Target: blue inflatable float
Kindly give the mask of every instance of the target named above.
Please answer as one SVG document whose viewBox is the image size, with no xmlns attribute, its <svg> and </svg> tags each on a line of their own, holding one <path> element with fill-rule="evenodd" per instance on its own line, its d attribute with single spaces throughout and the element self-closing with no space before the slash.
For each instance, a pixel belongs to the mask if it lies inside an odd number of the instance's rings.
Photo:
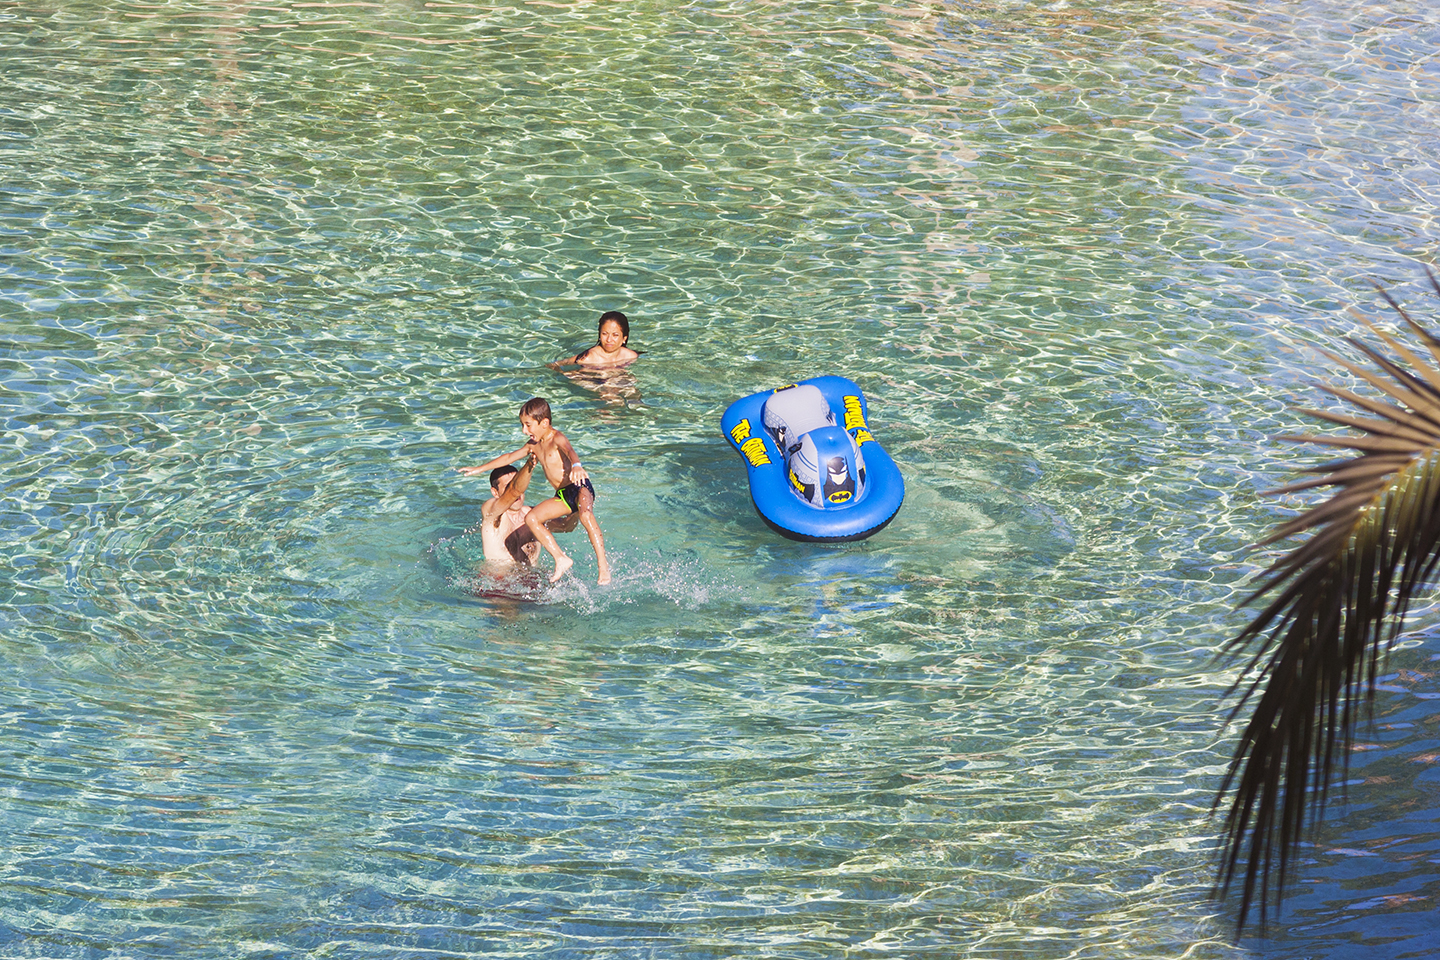
<svg viewBox="0 0 1440 960">
<path fill-rule="evenodd" d="M 824 376 L 742 398 L 729 405 L 721 420 L 721 428 L 746 465 L 752 502 L 763 520 L 782 535 L 795 540 L 831 542 L 859 540 L 878 532 L 895 517 L 904 499 L 904 482 L 897 465 L 868 431 L 866 399 L 854 382 L 840 376 Z"/>
</svg>

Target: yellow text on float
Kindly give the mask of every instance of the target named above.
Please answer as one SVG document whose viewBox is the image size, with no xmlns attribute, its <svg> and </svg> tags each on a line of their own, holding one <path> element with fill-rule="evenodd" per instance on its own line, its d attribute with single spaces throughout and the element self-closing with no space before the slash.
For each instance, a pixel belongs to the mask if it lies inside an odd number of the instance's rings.
<svg viewBox="0 0 1440 960">
<path fill-rule="evenodd" d="M 730 432 L 731 439 L 752 466 L 769 465 L 771 462 L 766 452 L 763 439 L 757 436 L 751 436 L 749 419 L 741 419 Z"/>
<path fill-rule="evenodd" d="M 847 431 L 857 430 L 853 435 L 857 445 L 862 445 L 867 442 L 874 442 L 874 438 L 868 431 L 859 397 L 848 395 L 843 398 L 845 413 L 845 427 Z"/>
<path fill-rule="evenodd" d="M 857 427 L 864 428 L 866 425 L 860 398 L 856 396 L 847 395 L 842 399 L 845 411 L 845 427 L 847 431 Z"/>
<path fill-rule="evenodd" d="M 739 449 L 753 466 L 769 465 L 771 462 L 766 452 L 763 440 L 758 437 L 752 437 L 744 442 Z"/>
</svg>

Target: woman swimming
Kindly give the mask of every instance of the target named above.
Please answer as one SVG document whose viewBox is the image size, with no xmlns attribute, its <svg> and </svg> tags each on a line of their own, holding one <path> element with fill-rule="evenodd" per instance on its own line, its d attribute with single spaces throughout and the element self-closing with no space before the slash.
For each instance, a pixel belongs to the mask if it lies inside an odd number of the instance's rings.
<svg viewBox="0 0 1440 960">
<path fill-rule="evenodd" d="M 620 311 L 608 311 L 601 316 L 598 323 L 597 343 L 562 363 L 593 367 L 607 367 L 627 364 L 638 358 L 639 354 L 628 347 L 629 327 L 627 316 Z"/>
</svg>

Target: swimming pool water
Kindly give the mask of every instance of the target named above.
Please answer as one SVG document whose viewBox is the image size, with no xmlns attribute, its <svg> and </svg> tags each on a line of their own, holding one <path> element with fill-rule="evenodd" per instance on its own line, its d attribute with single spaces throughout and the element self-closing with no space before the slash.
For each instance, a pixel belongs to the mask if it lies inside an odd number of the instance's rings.
<svg viewBox="0 0 1440 960">
<path fill-rule="evenodd" d="M 1341 809 L 1306 852 L 1295 894 L 1268 937 L 1229 942 L 1230 907 L 1206 899 L 1219 829 L 1208 809 L 1236 734 L 1224 720 L 1232 668 L 1216 654 L 1241 625 L 1254 544 L 1287 507 L 1257 496 L 1316 458 L 1278 443 L 1336 373 L 1317 351 L 1360 329 L 1347 307 L 1382 316 L 1370 277 L 1427 317 L 1422 265 L 1435 260 L 1438 19 L 1422 4 L 927 3 L 629 2 L 119 3 L 0 4 L 6 95 L 0 107 L 0 521 L 0 745 L 0 946 L 12 957 L 1283 957 L 1422 956 L 1436 930 L 1435 647 L 1423 630 L 1396 653 Z M 756 517 L 718 416 L 736 396 L 831 372 L 866 390 L 873 431 L 906 472 L 907 504 L 880 536 L 838 548 L 782 541 Z M 543 394 L 593 476 L 616 582 L 601 589 L 583 532 L 561 537 L 577 573 L 535 603 L 477 600 L 451 582 L 478 548 L 465 535 L 488 491 L 454 471 L 519 445 L 518 405 Z M 641 360 L 620 378 L 567 377 L 545 365 L 587 344 L 602 310 L 625 310 Z"/>
</svg>

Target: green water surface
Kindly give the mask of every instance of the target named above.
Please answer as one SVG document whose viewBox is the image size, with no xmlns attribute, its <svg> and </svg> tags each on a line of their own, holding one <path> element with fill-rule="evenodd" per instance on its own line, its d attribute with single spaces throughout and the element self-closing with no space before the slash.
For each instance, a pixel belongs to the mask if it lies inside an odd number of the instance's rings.
<svg viewBox="0 0 1440 960">
<path fill-rule="evenodd" d="M 1234 905 L 1207 900 L 1219 827 L 1207 815 L 1237 731 L 1224 720 L 1233 667 L 1216 654 L 1245 621 L 1235 607 L 1262 557 L 1247 550 L 1289 508 L 1257 496 L 1317 457 L 1276 443 L 1336 373 L 1317 351 L 1360 329 L 1348 306 L 1381 317 L 1371 277 L 1426 316 L 1423 269 L 1435 256 L 1440 22 L 1425 4 L 693 0 L 259 3 L 0 1 L 0 747 L 0 954 L 16 957 L 1079 958 L 1422 957 L 1437 934 L 1436 671 L 1423 632 L 1398 651 L 1350 776 L 1350 803 L 1303 854 L 1296 894 L 1266 939 L 1228 940 Z M 735 397 L 826 372 L 854 378 L 868 394 L 872 431 L 905 471 L 908 498 L 897 520 L 873 539 L 839 548 L 782 541 L 758 520 L 718 416 Z M 590 470 L 616 581 L 600 588 L 584 533 L 561 536 L 576 573 L 532 603 L 474 599 L 455 585 L 486 488 L 454 470 L 519 446 L 518 405 L 542 394 Z M 625 310 L 641 359 L 620 378 L 570 377 L 545 365 L 588 344 L 602 310 Z"/>
</svg>

